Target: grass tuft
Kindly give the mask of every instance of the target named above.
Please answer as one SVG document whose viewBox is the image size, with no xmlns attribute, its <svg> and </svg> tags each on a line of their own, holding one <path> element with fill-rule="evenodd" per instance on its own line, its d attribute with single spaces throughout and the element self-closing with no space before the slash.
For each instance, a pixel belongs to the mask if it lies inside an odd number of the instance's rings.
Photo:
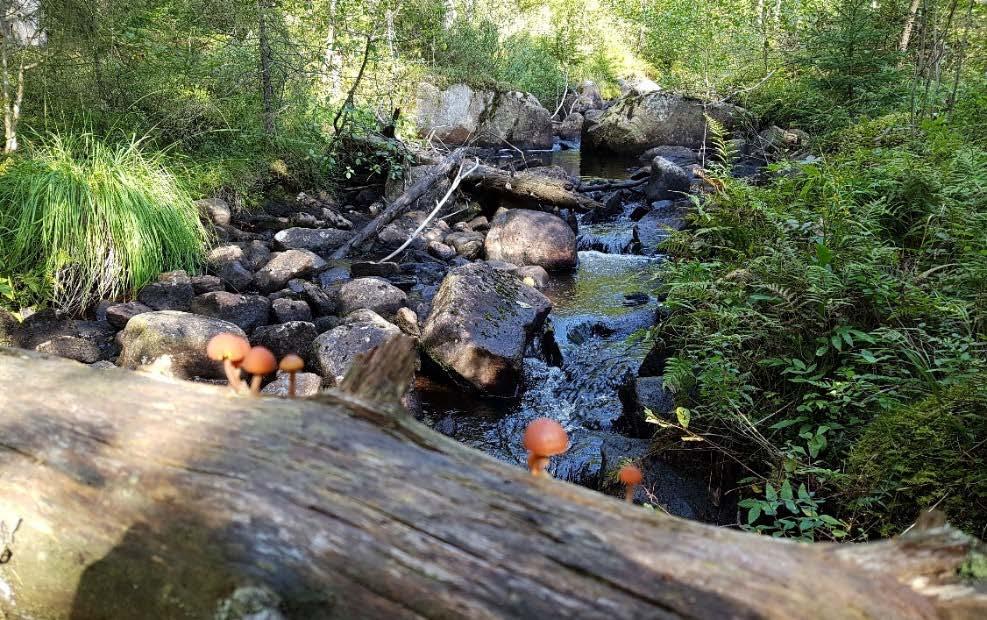
<svg viewBox="0 0 987 620">
<path fill-rule="evenodd" d="M 32 289 L 34 301 L 47 301 L 60 310 L 77 314 L 98 300 L 134 292 L 164 271 L 176 269 L 195 270 L 201 262 L 208 238 L 191 197 L 165 167 L 161 155 L 144 153 L 139 139 L 120 144 L 105 143 L 89 133 L 70 137 L 53 136 L 29 147 L 25 155 L 7 160 L 0 171 L 0 254 L 3 258 L 3 272 L 15 285 Z"/>
</svg>

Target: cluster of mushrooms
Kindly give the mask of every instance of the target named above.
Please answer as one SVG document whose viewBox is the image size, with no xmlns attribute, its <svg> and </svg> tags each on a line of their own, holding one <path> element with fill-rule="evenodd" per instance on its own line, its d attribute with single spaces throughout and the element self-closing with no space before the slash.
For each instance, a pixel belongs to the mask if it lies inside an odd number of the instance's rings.
<svg viewBox="0 0 987 620">
<path fill-rule="evenodd" d="M 242 371 L 253 375 L 248 389 L 252 395 L 259 395 L 263 377 L 278 369 L 289 374 L 289 398 L 295 398 L 295 374 L 304 368 L 303 360 L 295 354 L 288 354 L 278 363 L 270 349 L 260 346 L 252 347 L 245 338 L 229 333 L 222 333 L 212 337 L 207 346 L 207 354 L 210 359 L 222 362 L 231 388 L 238 393 L 246 387 L 241 377 Z M 560 423 L 548 418 L 537 418 L 528 425 L 523 437 L 523 444 L 528 453 L 527 463 L 533 477 L 550 476 L 546 471 L 551 457 L 564 453 L 569 448 L 569 437 Z M 632 464 L 626 464 L 619 470 L 618 479 L 625 487 L 625 500 L 632 504 L 636 488 L 643 480 L 642 470 Z"/>
<path fill-rule="evenodd" d="M 561 424 L 554 420 L 547 418 L 537 418 L 527 426 L 523 439 L 523 444 L 528 453 L 527 461 L 531 474 L 536 477 L 548 476 L 546 469 L 552 456 L 560 455 L 567 450 L 569 443 L 568 436 Z M 629 503 L 633 503 L 636 487 L 641 484 L 643 477 L 642 471 L 635 465 L 627 463 L 618 471 L 618 479 L 625 487 L 625 500 Z"/>
<path fill-rule="evenodd" d="M 222 333 L 213 337 L 207 344 L 207 355 L 210 359 L 222 362 L 230 387 L 238 392 L 246 388 L 240 373 L 245 372 L 252 375 L 248 391 L 253 395 L 259 395 L 263 377 L 279 369 L 289 374 L 288 398 L 295 398 L 296 374 L 304 368 L 304 362 L 298 355 L 288 354 L 278 363 L 273 353 L 267 348 L 260 346 L 252 346 L 245 338 L 229 333 Z"/>
</svg>

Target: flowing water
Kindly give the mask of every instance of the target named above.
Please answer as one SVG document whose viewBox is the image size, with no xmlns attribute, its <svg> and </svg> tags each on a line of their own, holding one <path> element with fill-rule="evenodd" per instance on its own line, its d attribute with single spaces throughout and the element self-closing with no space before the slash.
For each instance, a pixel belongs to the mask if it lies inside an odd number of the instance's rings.
<svg viewBox="0 0 987 620">
<path fill-rule="evenodd" d="M 609 223 L 580 225 L 580 248 L 593 247 L 579 251 L 579 265 L 573 273 L 555 275 L 544 292 L 554 304 L 549 318 L 562 358 L 561 366 L 552 366 L 536 356 L 525 359 L 525 393 L 516 401 L 492 400 L 470 395 L 444 382 L 422 381 L 419 387 L 425 421 L 444 434 L 505 461 L 523 465 L 526 455 L 521 441 L 526 426 L 533 418 L 548 417 L 559 421 L 570 434 L 570 450 L 553 460 L 550 469 L 555 477 L 595 488 L 604 486 L 602 476 L 621 456 L 642 457 L 650 451 L 650 440 L 623 436 L 617 429 L 624 409 L 619 392 L 632 381 L 651 345 L 648 332 L 655 323 L 659 305 L 653 294 L 661 257 L 629 254 L 634 223 L 625 215 Z M 695 479 L 663 464 L 658 472 L 652 472 L 658 499 L 670 512 L 694 518 L 708 518 L 711 512 L 705 480 Z M 593 162 L 592 172 L 606 171 L 610 178 L 626 178 L 626 162 L 606 166 Z M 568 169 L 579 168 L 578 151 L 555 151 L 568 158 Z"/>
</svg>

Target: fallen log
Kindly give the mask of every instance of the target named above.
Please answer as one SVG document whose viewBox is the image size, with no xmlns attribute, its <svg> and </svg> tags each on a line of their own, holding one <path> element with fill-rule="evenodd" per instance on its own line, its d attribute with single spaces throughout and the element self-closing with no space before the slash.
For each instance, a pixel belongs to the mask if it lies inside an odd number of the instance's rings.
<svg viewBox="0 0 987 620">
<path fill-rule="evenodd" d="M 247 397 L 217 386 L 164 380 L 119 369 L 102 370 L 18 350 L 0 348 L 0 618 L 62 619 L 209 618 L 362 618 L 975 618 L 987 614 L 987 598 L 957 580 L 957 570 L 978 543 L 945 526 L 913 530 L 915 535 L 865 546 L 797 544 L 682 520 L 560 481 L 530 477 L 522 466 L 502 463 L 427 429 L 405 413 L 342 393 L 327 395 L 322 402 Z M 383 356 L 369 356 L 366 364 L 380 364 Z M 360 393 L 381 393 L 379 386 Z"/>
<path fill-rule="evenodd" d="M 462 183 L 467 190 L 475 193 L 496 195 L 532 208 L 555 207 L 572 209 L 580 211 L 590 211 L 601 206 L 598 202 L 577 192 L 577 184 L 570 180 L 547 175 L 541 172 L 537 168 L 514 173 L 488 166 L 481 166 Z"/>
<path fill-rule="evenodd" d="M 333 252 L 331 259 L 336 260 L 345 258 L 348 254 L 371 238 L 379 234 L 382 229 L 394 220 L 412 209 L 418 199 L 443 178 L 461 162 L 465 153 L 465 149 L 457 149 L 438 163 L 434 169 L 411 186 L 346 243 Z"/>
</svg>

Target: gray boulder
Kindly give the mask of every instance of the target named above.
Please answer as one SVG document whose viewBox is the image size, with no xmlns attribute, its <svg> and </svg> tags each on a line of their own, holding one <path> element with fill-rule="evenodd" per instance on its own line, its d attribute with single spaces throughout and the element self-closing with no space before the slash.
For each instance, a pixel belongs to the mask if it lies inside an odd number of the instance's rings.
<svg viewBox="0 0 987 620">
<path fill-rule="evenodd" d="M 424 83 L 418 88 L 416 125 L 422 138 L 434 138 L 448 144 L 462 144 L 470 142 L 480 146 L 498 146 L 509 143 L 520 148 L 551 148 L 553 143 L 550 113 L 530 94 L 513 91 L 499 92 L 472 89 L 464 84 L 457 84 L 442 90 L 430 84 Z"/>
<path fill-rule="evenodd" d="M 202 218 L 215 224 L 224 226 L 230 224 L 231 218 L 231 210 L 227 202 L 218 198 L 209 198 L 196 201 L 195 203 Z"/>
<path fill-rule="evenodd" d="M 269 262 L 254 275 L 254 283 L 261 292 L 270 293 L 281 289 L 289 280 L 307 275 L 326 266 L 326 262 L 316 254 L 308 250 L 293 249 L 272 255 Z"/>
<path fill-rule="evenodd" d="M 687 165 L 698 163 L 699 159 L 695 151 L 690 148 L 684 146 L 668 145 L 661 145 L 649 149 L 640 155 L 639 159 L 642 164 L 650 165 L 653 159 L 659 156 L 664 158 L 679 166 L 689 166 Z"/>
<path fill-rule="evenodd" d="M 196 314 L 217 318 L 235 324 L 248 333 L 259 327 L 268 323 L 271 306 L 270 300 L 260 295 L 238 294 L 221 291 L 202 294 L 194 298 L 191 305 L 191 311 Z"/>
<path fill-rule="evenodd" d="M 313 341 L 317 338 L 318 333 L 314 324 L 310 322 L 298 321 L 260 327 L 255 330 L 251 339 L 253 344 L 266 347 L 279 359 L 290 353 L 296 354 L 304 358 L 308 355 Z"/>
<path fill-rule="evenodd" d="M 681 197 L 682 193 L 688 193 L 691 185 L 689 175 L 679 166 L 661 156 L 655 156 L 651 162 L 651 170 L 649 179 L 644 189 L 648 201 L 668 200 Z"/>
<path fill-rule="evenodd" d="M 345 375 L 356 355 L 371 350 L 401 332 L 398 328 L 370 310 L 357 310 L 347 317 L 346 322 L 318 336 L 310 347 L 309 355 L 314 371 L 320 374 L 327 386 L 336 385 Z"/>
<path fill-rule="evenodd" d="M 450 374 L 461 379 L 486 394 L 503 397 L 515 397 L 520 391 L 523 373 L 523 354 L 531 339 L 540 331 L 551 308 L 549 300 L 534 288 L 524 285 L 513 271 L 497 269 L 485 262 L 477 262 L 453 269 L 447 274 L 432 303 L 432 309 L 422 328 L 422 345 L 429 356 Z"/>
<path fill-rule="evenodd" d="M 275 240 L 281 248 L 286 250 L 293 249 L 309 250 L 318 254 L 326 254 L 331 252 L 344 244 L 353 236 L 352 232 L 330 228 L 326 229 L 317 229 L 293 227 L 281 231 L 275 234 Z"/>
<path fill-rule="evenodd" d="M 194 293 L 189 276 L 183 269 L 160 274 L 157 282 L 146 285 L 138 295 L 138 301 L 155 310 L 180 310 L 184 311 L 189 309 Z"/>
<path fill-rule="evenodd" d="M 243 331 L 234 324 L 210 317 L 178 311 L 153 311 L 133 317 L 119 336 L 122 348 L 118 361 L 119 366 L 133 369 L 149 366 L 158 372 L 183 378 L 198 377 L 219 379 L 225 377 L 221 364 L 210 360 L 206 354 L 207 342 L 214 336 L 221 333 L 232 333 L 242 337 L 246 337 Z"/>
<path fill-rule="evenodd" d="M 710 136 L 705 115 L 709 115 L 729 129 L 733 128 L 739 121 L 744 112 L 741 108 L 723 103 L 708 102 L 660 91 L 645 94 L 630 94 L 620 99 L 603 113 L 583 135 L 584 141 L 594 148 L 613 152 L 637 154 L 655 145 L 677 145 L 697 149 L 703 146 Z"/>
<path fill-rule="evenodd" d="M 571 269 L 577 264 L 576 237 L 571 227 L 559 217 L 545 212 L 520 209 L 502 210 L 494 219 L 485 240 L 486 255 L 488 259 L 507 261 L 516 265 L 538 265 L 549 271 Z"/>
<path fill-rule="evenodd" d="M 405 292 L 383 279 L 374 277 L 367 277 L 352 280 L 344 283 L 339 290 L 339 302 L 340 312 L 343 316 L 360 309 L 367 309 L 385 317 L 392 317 L 399 309 L 407 304 L 407 296 Z"/>
</svg>

